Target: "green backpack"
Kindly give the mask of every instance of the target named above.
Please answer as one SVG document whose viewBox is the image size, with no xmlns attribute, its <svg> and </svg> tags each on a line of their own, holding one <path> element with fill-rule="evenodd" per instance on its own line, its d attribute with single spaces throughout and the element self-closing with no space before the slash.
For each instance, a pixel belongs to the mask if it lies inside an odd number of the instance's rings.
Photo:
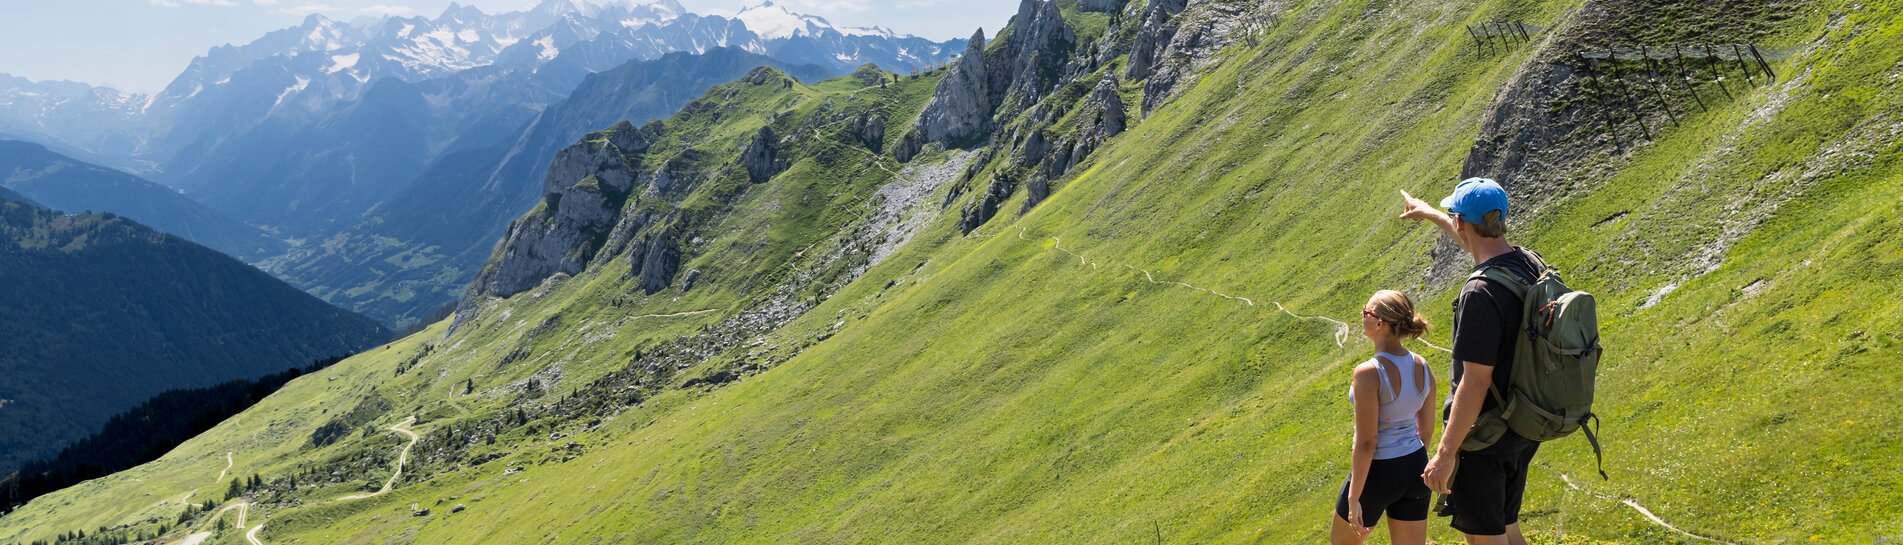
<svg viewBox="0 0 1903 545">
<path fill-rule="evenodd" d="M 1506 287 L 1524 300 L 1523 334 L 1517 337 L 1509 385 L 1494 384 L 1488 391 L 1498 405 L 1480 415 L 1461 449 L 1469 451 L 1482 449 L 1495 443 L 1509 430 L 1533 441 L 1546 442 L 1582 431 L 1593 449 L 1603 480 L 1603 456 L 1594 430 L 1586 426 L 1589 420 L 1597 428 L 1598 419 L 1591 409 L 1597 369 L 1602 351 L 1593 295 L 1566 287 L 1558 271 L 1530 250 L 1525 250 L 1539 268 L 1539 277 L 1530 285 L 1517 274 L 1497 267 L 1483 267 L 1468 278 L 1484 278 Z"/>
</svg>

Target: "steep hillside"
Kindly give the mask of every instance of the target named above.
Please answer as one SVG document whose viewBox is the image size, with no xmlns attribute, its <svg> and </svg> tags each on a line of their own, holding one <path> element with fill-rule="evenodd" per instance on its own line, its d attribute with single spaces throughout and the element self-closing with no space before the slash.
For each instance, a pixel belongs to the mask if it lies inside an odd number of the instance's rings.
<svg viewBox="0 0 1903 545">
<path fill-rule="evenodd" d="M 169 188 L 120 171 L 85 163 L 59 154 L 33 143 L 0 139 L 0 184 L 30 197 L 46 206 L 64 210 L 113 213 L 242 259 L 255 259 L 279 249 L 279 244 L 258 230 L 223 216 Z"/>
<path fill-rule="evenodd" d="M 6 200 L 0 203 L 0 320 L 0 376 L 0 431 L 0 472 L 10 472 L 20 462 L 54 453 L 67 442 L 88 435 L 111 416 L 169 388 L 205 386 L 237 378 L 254 378 L 332 356 L 349 354 L 384 340 L 388 332 L 367 319 L 330 306 L 230 257 L 113 215 L 69 215 Z"/>
<path fill-rule="evenodd" d="M 1883 423 L 1902 415 L 1881 395 L 1903 385 L 1889 367 L 1903 305 L 1881 295 L 1903 271 L 1903 174 L 1897 167 L 1903 106 L 1903 13 L 1888 5 L 1793 1 L 1734 6 L 1640 0 L 1323 3 L 1170 2 L 1025 3 L 1010 27 L 973 46 L 955 67 L 879 88 L 863 77 L 804 86 L 767 71 L 719 88 L 657 125 L 609 127 L 558 154 L 537 207 L 513 224 L 454 320 L 304 379 L 156 462 L 49 496 L 0 521 L 0 537 L 35 540 L 80 527 L 184 535 L 213 525 L 180 502 L 213 499 L 226 452 L 268 481 L 248 496 L 249 534 L 261 542 L 1278 543 L 1319 541 L 1347 462 L 1349 367 L 1370 352 L 1342 324 L 1375 288 L 1409 289 L 1443 325 L 1461 264 L 1428 227 L 1397 221 L 1398 190 L 1441 196 L 1461 174 L 1497 175 L 1523 206 L 1512 232 L 1599 295 L 1609 353 L 1598 385 L 1611 481 L 1595 481 L 1584 441 L 1564 440 L 1541 449 L 1522 522 L 1540 543 L 1861 542 L 1903 534 L 1900 442 Z M 1761 53 L 1654 59 L 1666 47 L 1755 43 Z M 1440 518 L 1430 524 L 1437 543 L 1457 540 Z M 313 432 L 341 428 L 357 432 L 325 444 Z M 1446 354 L 1423 342 L 1414 347 L 1444 366 Z"/>
</svg>

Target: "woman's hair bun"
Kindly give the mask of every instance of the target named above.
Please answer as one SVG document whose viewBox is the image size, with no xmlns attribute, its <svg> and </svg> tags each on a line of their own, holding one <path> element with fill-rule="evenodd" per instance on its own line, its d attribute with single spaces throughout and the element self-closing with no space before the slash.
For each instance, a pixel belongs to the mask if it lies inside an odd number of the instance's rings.
<svg viewBox="0 0 1903 545">
<path fill-rule="evenodd" d="M 1416 312 L 1414 303 L 1402 292 L 1391 290 L 1383 290 L 1376 293 L 1373 302 L 1375 316 L 1388 326 L 1393 333 L 1404 338 L 1418 338 L 1428 331 L 1429 325 L 1424 318 Z"/>
<path fill-rule="evenodd" d="M 1402 336 L 1410 338 L 1417 338 L 1427 333 L 1430 327 L 1428 323 L 1422 316 L 1415 314 L 1412 318 L 1411 322 Z"/>
</svg>

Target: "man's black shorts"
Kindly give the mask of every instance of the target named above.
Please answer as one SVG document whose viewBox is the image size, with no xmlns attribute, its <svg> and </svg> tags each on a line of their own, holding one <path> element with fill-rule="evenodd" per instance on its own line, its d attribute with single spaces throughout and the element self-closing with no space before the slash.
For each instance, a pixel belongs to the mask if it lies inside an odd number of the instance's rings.
<svg viewBox="0 0 1903 545">
<path fill-rule="evenodd" d="M 1445 498 L 1453 516 L 1451 526 L 1464 534 L 1490 536 L 1506 534 L 1506 526 L 1518 522 L 1528 470 L 1539 444 L 1509 432 L 1498 444 L 1480 451 L 1459 453 L 1458 462 L 1450 487 L 1452 493 Z"/>
</svg>

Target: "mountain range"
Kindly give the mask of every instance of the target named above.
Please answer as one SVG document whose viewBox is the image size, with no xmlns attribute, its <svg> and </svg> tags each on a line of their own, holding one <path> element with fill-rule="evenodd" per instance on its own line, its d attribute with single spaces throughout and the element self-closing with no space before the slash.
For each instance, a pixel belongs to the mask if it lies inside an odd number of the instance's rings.
<svg viewBox="0 0 1903 545">
<path fill-rule="evenodd" d="M 541 111 L 570 97 L 591 75 L 676 53 L 703 54 L 730 49 L 760 56 L 755 65 L 816 65 L 821 71 L 793 70 L 811 78 L 842 74 L 868 63 L 903 72 L 944 64 L 963 47 L 962 41 L 936 42 L 883 29 L 844 27 L 767 2 L 726 17 L 696 15 L 672 0 L 649 3 L 546 0 L 527 10 L 493 14 L 454 3 L 436 17 L 383 17 L 344 22 L 317 15 L 248 43 L 216 47 L 198 58 L 162 91 L 148 97 L 78 84 L 0 79 L 0 130 L 77 158 L 122 169 L 173 187 L 228 218 L 264 230 L 283 250 L 263 257 L 245 256 L 311 292 L 394 325 L 406 325 L 451 301 L 502 224 L 520 209 L 477 208 L 457 222 L 474 228 L 442 244 L 409 244 L 409 237 L 375 239 L 382 253 L 419 255 L 393 262 L 353 260 L 336 249 L 338 237 L 360 237 L 405 212 L 396 199 L 409 203 L 467 199 L 463 194 L 495 189 L 493 176 L 475 176 L 446 185 L 439 176 L 446 168 L 472 172 L 480 168 L 444 159 L 526 134 Z M 510 207 L 526 203 L 538 173 L 517 168 L 494 199 Z M 701 78 L 669 81 L 648 70 L 656 85 L 701 85 L 674 88 L 664 106 L 675 107 L 717 81 Z M 587 130 L 571 128 L 555 140 L 527 144 L 544 151 Z M 447 268 L 425 264 L 426 256 L 464 256 Z M 637 122 L 664 116 L 669 108 L 638 113 Z M 722 67 L 734 59 L 723 52 L 705 62 Z M 383 279 L 395 269 L 405 270 L 406 279 Z M 694 63 L 692 58 L 671 60 L 675 67 Z M 422 215 L 436 215 L 426 207 L 407 209 Z"/>
</svg>

